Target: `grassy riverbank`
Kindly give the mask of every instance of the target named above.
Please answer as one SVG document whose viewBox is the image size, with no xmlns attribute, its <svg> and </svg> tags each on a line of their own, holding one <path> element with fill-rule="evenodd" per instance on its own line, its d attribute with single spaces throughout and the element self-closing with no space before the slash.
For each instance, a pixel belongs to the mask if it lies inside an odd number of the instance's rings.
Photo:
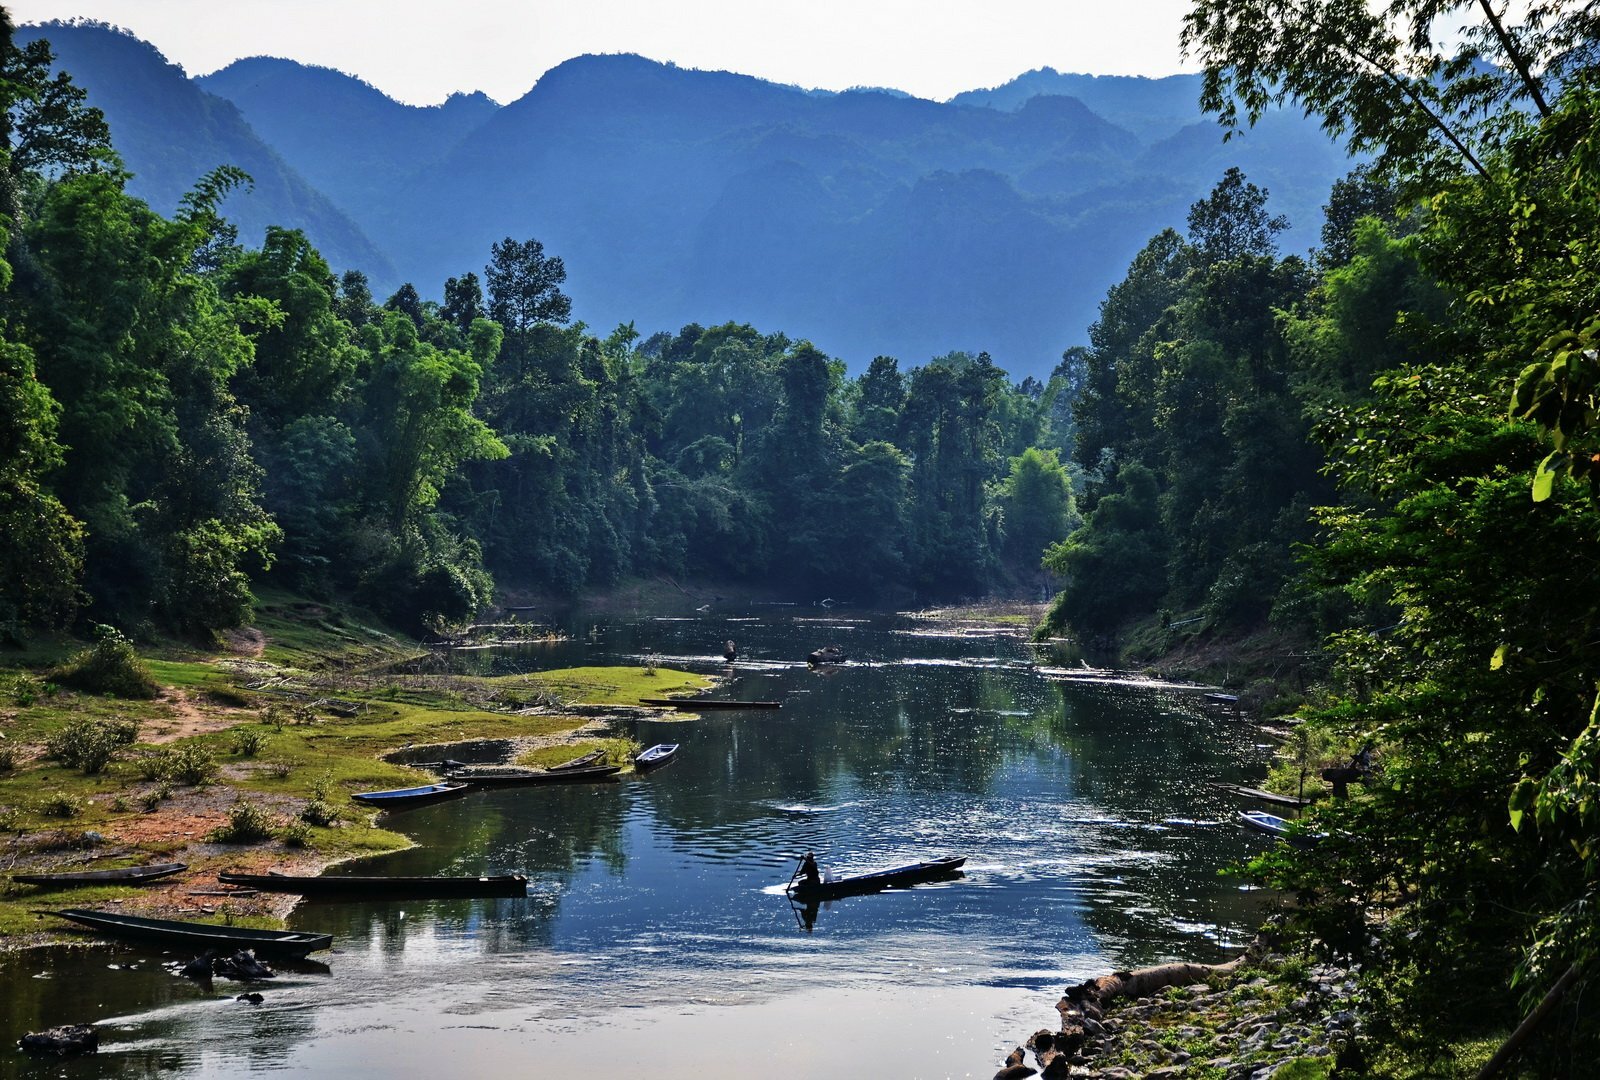
<svg viewBox="0 0 1600 1080">
<path fill-rule="evenodd" d="M 410 839 L 349 798 L 351 792 L 432 782 L 432 774 L 383 760 L 394 749 L 481 739 L 514 739 L 524 760 L 547 765 L 595 748 L 626 751 L 607 739 L 604 709 L 639 705 L 641 698 L 694 692 L 712 684 L 708 677 L 667 669 L 585 668 L 492 678 L 409 673 L 422 653 L 355 614 L 276 596 L 263 606 L 256 627 L 231 635 L 226 647 L 207 651 L 168 643 L 139 660 L 152 685 L 153 697 L 114 696 L 66 686 L 63 667 L 86 645 L 70 641 L 43 642 L 0 656 L 0 900 L 0 948 L 38 943 L 49 928 L 33 909 L 116 904 L 119 911 L 264 924 L 283 917 L 292 898 L 219 896 L 217 870 L 274 868 L 311 872 L 338 860 L 407 847 Z M 99 869 L 159 861 L 184 861 L 191 869 L 175 879 L 140 887 L 51 890 L 9 882 L 14 872 Z"/>
</svg>

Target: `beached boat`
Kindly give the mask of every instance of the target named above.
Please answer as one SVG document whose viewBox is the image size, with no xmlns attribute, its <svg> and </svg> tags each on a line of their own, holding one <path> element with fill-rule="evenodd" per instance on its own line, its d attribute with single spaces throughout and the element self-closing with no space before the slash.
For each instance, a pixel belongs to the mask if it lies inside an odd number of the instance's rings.
<svg viewBox="0 0 1600 1080">
<path fill-rule="evenodd" d="M 593 751 L 563 763 L 547 767 L 549 771 L 564 771 L 594 765 L 602 759 L 606 752 L 602 749 Z"/>
<path fill-rule="evenodd" d="M 966 857 L 947 857 L 814 883 L 799 881 L 792 882 L 786 890 L 796 901 L 807 902 L 880 891 L 891 888 L 900 888 L 959 876 Z"/>
<path fill-rule="evenodd" d="M 364 899 L 408 899 L 525 896 L 529 880 L 521 874 L 472 877 L 394 877 L 348 875 L 302 876 L 271 872 L 264 874 L 223 872 L 217 876 L 221 884 L 251 887 L 263 891 L 290 893 L 306 896 L 358 896 Z"/>
<path fill-rule="evenodd" d="M 168 877 L 186 870 L 188 865 L 180 863 L 166 863 L 93 871 L 18 874 L 10 876 L 14 883 L 56 887 L 70 887 L 109 884 L 136 884 Z"/>
<path fill-rule="evenodd" d="M 747 701 L 701 698 L 642 698 L 641 703 L 645 705 L 697 712 L 713 710 L 762 710 L 781 709 L 782 703 L 775 701 Z"/>
<path fill-rule="evenodd" d="M 491 788 L 548 784 L 593 782 L 607 779 L 621 771 L 621 765 L 592 765 L 576 768 L 557 770 L 521 770 L 477 771 L 453 773 L 448 779 L 473 786 Z"/>
<path fill-rule="evenodd" d="M 1239 816 L 1243 825 L 1247 828 L 1285 840 L 1298 847 L 1310 847 L 1320 839 L 1322 834 L 1294 831 L 1290 829 L 1292 822 L 1287 819 L 1262 811 L 1239 811 Z"/>
<path fill-rule="evenodd" d="M 634 759 L 634 763 L 637 770 L 644 771 L 662 766 L 673 760 L 679 749 L 679 744 L 671 743 L 654 745 L 638 754 Z"/>
<path fill-rule="evenodd" d="M 352 794 L 351 798 L 368 805 L 394 810 L 429 804 L 465 794 L 469 789 L 466 784 L 457 782 L 444 782 L 417 787 Z"/>
<path fill-rule="evenodd" d="M 250 949 L 263 956 L 304 957 L 308 952 L 331 948 L 332 935 L 285 931 L 276 931 L 182 921 L 157 919 L 83 909 L 64 909 L 44 913 L 69 920 L 111 936 L 199 950 L 209 949 L 224 950 Z"/>
<path fill-rule="evenodd" d="M 1301 808 L 1311 805 L 1312 799 L 1285 795 L 1243 785 L 1217 782 L 1211 786 L 1228 793 L 1277 805 L 1295 808 Z"/>
</svg>

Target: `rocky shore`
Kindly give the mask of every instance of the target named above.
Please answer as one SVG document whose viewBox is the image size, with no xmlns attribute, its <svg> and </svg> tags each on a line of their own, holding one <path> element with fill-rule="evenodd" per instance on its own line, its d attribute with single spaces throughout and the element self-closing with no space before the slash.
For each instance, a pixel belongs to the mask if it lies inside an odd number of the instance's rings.
<svg viewBox="0 0 1600 1080">
<path fill-rule="evenodd" d="M 1357 979 L 1352 971 L 1269 953 L 1215 966 L 1175 964 L 1133 972 L 1121 972 L 1069 988 L 1057 1007 L 1062 1019 L 1058 1028 L 1040 1030 L 1006 1059 L 995 1080 L 1016 1080 L 1037 1074 L 1047 1078 L 1097 1078 L 1101 1080 L 1268 1080 L 1318 1080 L 1354 1063 L 1361 1024 L 1357 1007 Z"/>
</svg>

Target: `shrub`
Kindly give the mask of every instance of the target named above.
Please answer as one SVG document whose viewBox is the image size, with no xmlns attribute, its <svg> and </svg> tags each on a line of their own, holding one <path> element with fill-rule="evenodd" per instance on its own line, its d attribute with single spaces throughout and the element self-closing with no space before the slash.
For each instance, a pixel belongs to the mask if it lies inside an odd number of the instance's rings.
<svg viewBox="0 0 1600 1080">
<path fill-rule="evenodd" d="M 287 779 L 292 774 L 293 768 L 293 763 L 286 761 L 273 762 L 269 767 L 269 770 L 274 777 L 278 779 Z"/>
<path fill-rule="evenodd" d="M 257 729 L 242 727 L 234 731 L 233 750 L 235 754 L 245 757 L 253 757 L 262 749 L 266 741 L 265 733 Z"/>
<path fill-rule="evenodd" d="M 320 798 L 316 798 L 309 802 L 301 811 L 299 815 L 300 820 L 306 824 L 321 827 L 334 827 L 341 819 L 340 812 L 334 805 Z"/>
<path fill-rule="evenodd" d="M 189 786 L 202 786 L 211 782 L 217 772 L 217 767 L 211 753 L 201 745 L 191 743 L 173 750 L 168 757 L 169 770 L 164 779 L 170 779 Z"/>
<path fill-rule="evenodd" d="M 229 823 L 210 832 L 208 839 L 220 843 L 251 843 L 272 838 L 277 824 L 268 811 L 257 803 L 242 798 L 235 801 L 229 810 Z"/>
<path fill-rule="evenodd" d="M 27 707 L 35 703 L 41 697 L 53 694 L 55 687 L 26 672 L 15 674 L 12 680 L 11 696 L 16 706 Z"/>
<path fill-rule="evenodd" d="M 280 837 L 287 846 L 294 847 L 305 847 L 309 845 L 312 834 L 310 825 L 303 821 L 294 821 L 287 825 L 280 833 Z"/>
<path fill-rule="evenodd" d="M 101 772 L 120 747 L 132 743 L 137 736 L 137 725 L 131 721 L 83 718 L 73 721 L 47 739 L 45 756 L 88 774 Z"/>
<path fill-rule="evenodd" d="M 148 699 L 157 695 L 158 687 L 127 638 L 113 627 L 101 626 L 96 629 L 98 640 L 92 648 L 84 651 L 55 673 L 56 680 L 63 684 L 80 690 L 126 698 Z"/>
<path fill-rule="evenodd" d="M 65 792 L 55 792 L 45 798 L 40 805 L 39 812 L 44 816 L 70 819 L 82 814 L 85 804 L 81 798 Z"/>
<path fill-rule="evenodd" d="M 17 761 L 17 754 L 15 748 L 9 745 L 0 745 L 0 773 L 9 773 L 15 769 Z"/>
</svg>

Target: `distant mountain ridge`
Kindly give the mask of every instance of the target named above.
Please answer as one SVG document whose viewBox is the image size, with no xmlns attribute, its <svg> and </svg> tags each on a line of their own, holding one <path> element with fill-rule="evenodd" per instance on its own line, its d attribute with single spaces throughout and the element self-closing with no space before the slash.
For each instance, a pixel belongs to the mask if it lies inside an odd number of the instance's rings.
<svg viewBox="0 0 1600 1080">
<path fill-rule="evenodd" d="M 987 351 L 1015 376 L 1047 374 L 1066 346 L 1082 341 L 1106 289 L 1155 230 L 1176 226 L 1232 163 L 1273 192 L 1273 209 L 1291 216 L 1290 251 L 1313 244 L 1330 183 L 1349 168 L 1341 152 L 1310 122 L 1280 113 L 1228 145 L 1193 103 L 1198 76 L 1151 80 L 1065 75 L 1046 69 L 942 103 L 875 89 L 822 94 L 727 72 L 694 71 L 628 54 L 578 57 L 551 69 L 522 97 L 501 107 L 482 95 L 459 95 L 432 109 L 402 105 L 357 78 L 284 60 L 249 58 L 164 93 L 185 110 L 227 104 L 246 131 L 204 143 L 206 153 L 234 145 L 283 177 L 278 223 L 305 228 L 337 266 L 364 268 L 381 294 L 409 279 L 426 296 L 438 296 L 444 277 L 482 268 L 494 240 L 535 237 L 566 261 L 575 314 L 601 332 L 630 319 L 643 332 L 732 319 L 810 339 L 859 370 L 878 353 L 915 363 L 952 350 Z M 191 137 L 163 96 L 146 100 L 102 85 L 140 64 L 182 76 L 150 47 L 125 37 L 112 49 L 105 29 L 74 26 L 48 30 L 66 67 L 107 109 L 116 143 L 134 172 L 185 190 L 195 177 L 156 166 Z"/>
<path fill-rule="evenodd" d="M 103 24 L 22 26 L 15 37 L 19 46 L 43 36 L 50 40 L 59 65 L 88 91 L 89 103 L 105 112 L 115 145 L 133 176 L 128 191 L 169 215 L 199 178 L 222 164 L 234 164 L 252 175 L 253 189 L 231 193 L 222 205 L 223 213 L 239 227 L 243 238 L 258 243 L 268 224 L 299 226 L 315 237 L 327 257 L 338 264 L 362 266 L 376 277 L 391 278 L 397 273 L 388 257 L 334 201 L 307 181 L 278 152 L 258 137 L 234 103 L 205 92 L 150 44 Z"/>
</svg>

